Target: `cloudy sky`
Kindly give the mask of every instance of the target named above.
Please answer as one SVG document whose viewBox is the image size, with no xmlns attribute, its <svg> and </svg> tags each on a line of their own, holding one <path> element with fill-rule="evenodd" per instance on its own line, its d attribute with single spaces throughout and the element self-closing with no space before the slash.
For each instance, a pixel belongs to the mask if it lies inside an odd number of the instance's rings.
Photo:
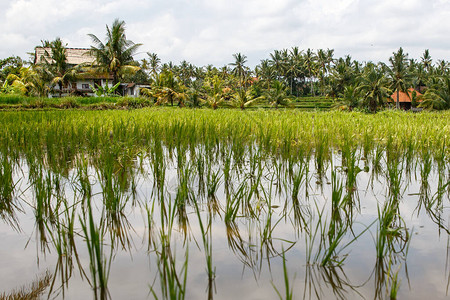
<svg viewBox="0 0 450 300">
<path fill-rule="evenodd" d="M 143 45 L 136 59 L 144 58 L 147 51 L 157 53 L 163 62 L 172 61 L 176 63 L 186 60 L 197 65 L 213 64 L 219 66 L 232 62 L 232 53 L 241 52 L 247 56 L 249 65 L 254 66 L 262 59 L 267 58 L 273 50 L 298 46 L 302 49 L 333 48 L 336 58 L 348 54 L 357 60 L 387 61 L 390 55 L 401 46 L 413 58 L 420 58 L 424 49 L 429 49 L 434 60 L 441 59 L 450 60 L 450 0 L 146 0 L 0 0 L 0 58 L 16 55 L 28 59 L 28 52 L 32 52 L 35 46 L 41 44 L 41 40 L 52 40 L 59 36 L 71 47 L 89 47 L 91 43 L 88 33 L 92 33 L 103 39 L 106 25 L 112 23 L 115 18 L 126 21 L 127 38 Z"/>
</svg>

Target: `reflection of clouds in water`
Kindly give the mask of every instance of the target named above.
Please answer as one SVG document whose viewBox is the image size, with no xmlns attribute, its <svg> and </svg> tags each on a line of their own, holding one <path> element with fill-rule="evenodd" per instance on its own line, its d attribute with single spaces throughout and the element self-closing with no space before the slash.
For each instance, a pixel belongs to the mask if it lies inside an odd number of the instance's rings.
<svg viewBox="0 0 450 300">
<path fill-rule="evenodd" d="M 212 241 L 213 251 L 213 265 L 216 269 L 216 299 L 242 298 L 257 299 L 274 299 L 276 295 L 271 282 L 282 292 L 284 288 L 282 262 L 280 257 L 275 256 L 268 261 L 261 253 L 265 253 L 261 237 L 267 217 L 267 207 L 253 220 L 238 216 L 236 221 L 244 246 L 250 258 L 246 258 L 242 253 L 231 251 L 223 211 L 214 217 Z M 145 207 L 155 205 L 153 219 L 155 226 L 152 234 L 156 234 L 161 220 L 159 206 L 154 194 L 153 178 L 150 174 L 147 178 L 138 176 L 137 181 L 138 186 L 136 203 L 127 203 L 125 215 L 134 228 L 129 232 L 133 246 L 130 252 L 119 249 L 113 260 L 108 284 L 112 297 L 120 299 L 131 298 L 141 299 L 149 297 L 149 287 L 158 276 L 154 251 L 148 252 L 147 237 L 148 232 Z M 403 268 L 401 272 L 402 281 L 399 293 L 400 298 L 420 299 L 428 295 L 445 295 L 445 261 L 447 240 L 444 232 L 439 236 L 436 224 L 428 217 L 424 208 L 417 214 L 418 195 L 410 195 L 418 192 L 421 183 L 413 180 L 408 185 L 400 202 L 400 211 L 409 229 L 413 228 L 417 235 L 413 234 L 407 260 L 411 286 L 409 290 Z M 24 234 L 17 234 L 4 224 L 0 224 L 0 236 L 3 244 L 9 246 L 0 250 L 3 271 L 7 279 L 2 281 L 0 290 L 7 291 L 22 283 L 30 282 L 40 270 L 44 270 L 47 265 L 53 270 L 54 256 L 41 257 L 40 268 L 36 263 L 36 250 L 33 232 L 34 222 L 32 208 L 25 206 L 26 214 L 18 214 Z M 272 186 L 273 219 L 271 223 L 274 228 L 272 233 L 273 249 L 279 252 L 290 245 L 281 239 L 297 242 L 286 254 L 289 276 L 294 288 L 294 296 L 303 296 L 303 291 L 307 269 L 305 264 L 306 248 L 304 232 L 297 236 L 292 213 L 286 218 L 281 219 L 286 202 L 291 206 L 289 191 L 277 194 Z M 189 248 L 189 258 L 187 288 L 187 299 L 205 298 L 208 282 L 201 233 L 195 209 L 188 204 L 186 211 L 190 226 L 187 241 Z M 340 255 L 348 255 L 342 268 L 341 278 L 356 286 L 364 283 L 371 276 L 376 256 L 375 241 L 377 222 L 370 229 Z M 378 217 L 377 208 L 382 207 L 388 196 L 388 184 L 382 175 L 371 184 L 371 173 L 359 172 L 356 192 L 362 214 L 355 214 L 354 233 L 358 234 Z M 309 173 L 309 198 L 305 197 L 305 186 L 300 189 L 299 198 L 302 207 L 310 206 L 314 214 L 313 230 L 317 219 L 315 202 L 319 209 L 325 207 L 324 216 L 329 216 L 331 192 L 331 185 L 326 183 L 330 179 L 331 171 L 328 167 L 322 188 L 315 184 L 316 178 L 313 172 Z M 92 293 L 87 282 L 75 270 L 67 294 L 68 298 L 90 298 Z M 165 193 L 172 201 L 176 198 L 178 182 L 175 163 L 169 163 L 165 178 L 166 188 Z M 181 266 L 184 256 L 184 237 L 175 220 L 172 248 L 176 253 L 177 265 Z M 321 285 L 324 298 L 333 296 L 333 291 L 323 278 L 324 273 L 314 265 L 314 277 L 307 277 L 307 283 Z M 101 187 L 92 168 L 90 172 L 93 188 L 93 201 L 100 210 L 102 201 Z M 82 264 L 88 273 L 89 262 L 84 242 L 80 239 L 77 244 Z M 373 297 L 374 277 L 357 290 L 368 298 Z M 216 193 L 223 210 L 227 203 L 223 183 Z M 207 215 L 207 205 L 203 201 L 198 205 L 202 211 L 201 216 L 205 222 Z M 242 263 L 241 259 L 249 259 L 255 266 L 253 270 Z M 74 199 L 73 192 L 67 183 L 66 192 L 68 199 Z M 436 174 L 430 177 L 432 190 L 436 189 Z M 29 189 L 22 197 L 32 200 L 33 194 Z M 342 245 L 352 240 L 353 236 L 349 234 L 342 240 Z M 266 191 L 270 190 L 269 179 L 261 185 Z M 359 298 L 357 294 L 347 289 L 349 298 Z M 147 173 L 151 174 L 150 163 L 144 165 Z M 448 219 L 448 207 L 443 211 L 443 217 Z M 195 177 L 192 181 L 195 191 L 198 181 Z M 23 249 L 30 235 L 31 241 L 27 248 Z M 345 180 L 345 172 L 339 172 L 339 177 Z M 154 287 L 158 291 L 160 286 L 157 279 Z M 20 186 L 25 189 L 27 184 L 22 181 Z M 248 164 L 240 171 L 247 172 Z M 313 256 L 317 250 L 317 243 L 313 249 Z M 335 159 L 335 165 L 339 164 L 341 159 Z M 310 171 L 315 169 L 312 161 Z M 27 177 L 27 168 L 23 166 Z"/>
</svg>

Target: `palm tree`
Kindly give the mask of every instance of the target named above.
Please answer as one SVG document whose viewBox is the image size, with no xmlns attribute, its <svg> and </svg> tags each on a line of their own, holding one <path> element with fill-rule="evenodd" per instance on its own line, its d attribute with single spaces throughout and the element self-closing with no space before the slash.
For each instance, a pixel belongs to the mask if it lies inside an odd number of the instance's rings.
<svg viewBox="0 0 450 300">
<path fill-rule="evenodd" d="M 356 76 L 352 67 L 351 57 L 347 56 L 346 58 L 339 58 L 331 70 L 330 81 L 330 85 L 332 92 L 332 96 L 336 96 L 342 94 L 347 86 L 355 82 Z"/>
<path fill-rule="evenodd" d="M 93 34 L 89 34 L 95 46 L 91 46 L 90 55 L 94 56 L 97 64 L 92 67 L 97 71 L 110 74 L 113 78 L 113 83 L 114 85 L 119 82 L 122 74 L 136 72 L 139 68 L 134 63 L 133 56 L 141 45 L 142 44 L 136 44 L 126 38 L 125 31 L 125 22 L 117 19 L 113 22 L 111 29 L 107 24 L 106 26 L 106 31 L 107 31 L 105 44 L 98 37 Z"/>
<path fill-rule="evenodd" d="M 270 65 L 273 69 L 275 73 L 275 76 L 278 81 L 282 77 L 283 77 L 285 66 L 286 60 L 285 60 L 283 51 L 275 50 L 274 53 L 270 53 L 270 60 L 269 58 Z"/>
<path fill-rule="evenodd" d="M 172 107 L 176 99 L 180 107 L 184 106 L 186 95 L 184 92 L 184 86 L 179 82 L 178 78 L 174 76 L 173 72 L 165 71 L 161 73 L 160 72 L 159 77 L 157 91 L 156 93 L 157 97 L 157 104 L 162 104 L 171 102 L 170 103 Z"/>
<path fill-rule="evenodd" d="M 232 105 L 236 107 L 239 107 L 242 111 L 246 108 L 256 104 L 260 101 L 264 99 L 264 97 L 260 96 L 261 97 L 256 97 L 252 94 L 251 90 L 247 90 L 239 89 L 233 96 L 232 101 Z"/>
<path fill-rule="evenodd" d="M 429 88 L 422 97 L 422 103 L 418 106 L 428 109 L 446 109 L 450 107 L 450 77 L 444 76 L 438 79 L 437 85 Z"/>
<path fill-rule="evenodd" d="M 229 65 L 234 66 L 233 70 L 232 70 L 234 74 L 238 76 L 241 88 L 242 86 L 243 81 L 242 78 L 244 77 L 245 73 L 245 67 L 244 65 L 247 61 L 247 56 L 244 55 L 240 53 L 235 53 L 237 54 L 233 54 L 233 56 L 235 60 L 234 62 L 229 64 Z"/>
<path fill-rule="evenodd" d="M 421 58 L 421 61 L 423 66 L 427 72 L 429 72 L 432 65 L 432 60 L 431 56 L 429 52 L 429 49 L 426 49 L 423 54 Z"/>
<path fill-rule="evenodd" d="M 321 94 L 324 95 L 325 79 L 326 76 L 329 71 L 331 66 L 331 62 L 333 62 L 333 58 L 334 50 L 332 49 L 322 50 L 324 49 L 319 49 L 317 52 L 317 59 L 320 71 L 319 73 L 319 77 L 321 88 Z"/>
<path fill-rule="evenodd" d="M 209 106 L 215 110 L 216 109 L 224 102 L 223 87 L 223 81 L 216 75 L 211 78 L 205 81 L 204 86 L 205 91 L 206 89 L 206 99 L 205 104 Z"/>
<path fill-rule="evenodd" d="M 72 67 L 67 64 L 66 48 L 61 39 L 58 37 L 53 41 L 48 43 L 50 51 L 45 50 L 44 55 L 45 56 L 44 63 L 53 78 L 52 79 L 52 84 L 57 84 L 59 88 L 59 95 L 61 98 L 63 87 L 68 85 L 70 81 L 72 81 L 76 79 L 77 72 L 76 68 Z"/>
<path fill-rule="evenodd" d="M 13 74 L 9 74 L 5 81 L 12 87 L 13 91 L 23 95 L 44 97 L 48 96 L 49 88 L 47 84 L 48 82 L 44 79 L 49 77 L 48 69 L 38 65 L 34 65 L 30 67 L 22 67 L 20 70 L 19 75 Z"/>
<path fill-rule="evenodd" d="M 280 105 L 284 106 L 288 106 L 290 103 L 291 97 L 288 96 L 286 92 L 286 88 L 280 81 L 276 80 L 272 83 L 272 88 L 267 92 L 266 96 L 269 101 L 269 103 L 277 109 Z"/>
<path fill-rule="evenodd" d="M 389 58 L 390 66 L 388 71 L 390 78 L 391 84 L 391 88 L 396 91 L 397 94 L 396 109 L 399 109 L 399 97 L 400 91 L 406 93 L 409 87 L 409 83 L 410 75 L 408 72 L 408 54 L 404 53 L 402 48 L 400 47 L 398 51 L 393 53 L 393 56 Z"/>
<path fill-rule="evenodd" d="M 387 81 L 382 68 L 371 63 L 368 63 L 361 77 L 361 81 L 360 85 L 356 88 L 355 92 L 360 94 L 362 97 L 361 101 L 362 101 L 361 105 L 368 108 L 372 112 L 376 112 L 378 106 L 383 106 L 385 101 L 389 96 L 390 92 L 387 86 Z"/>
<path fill-rule="evenodd" d="M 350 111 L 357 107 L 358 103 L 358 98 L 357 87 L 354 85 L 350 85 L 346 86 L 341 94 L 339 94 L 341 102 L 340 100 L 339 105 L 344 104 Z"/>
<path fill-rule="evenodd" d="M 260 77 L 260 79 L 266 83 L 267 90 L 268 88 L 269 90 L 272 81 L 275 77 L 275 73 L 273 69 L 270 64 L 270 61 L 266 59 L 263 60 L 262 59 L 260 65 L 256 67 L 255 72 L 258 77 Z"/>
<path fill-rule="evenodd" d="M 149 68 L 154 77 L 156 77 L 160 69 L 160 66 L 161 60 L 156 53 L 153 53 L 147 52 L 147 54 L 149 58 L 149 63 L 148 61 L 149 67 Z"/>
<path fill-rule="evenodd" d="M 304 57 L 304 61 L 306 68 L 307 68 L 310 82 L 310 87 L 312 95 L 313 96 L 314 96 L 313 79 L 314 72 L 315 68 L 315 64 L 317 59 L 317 57 L 312 50 L 308 48 L 306 52 Z"/>
</svg>

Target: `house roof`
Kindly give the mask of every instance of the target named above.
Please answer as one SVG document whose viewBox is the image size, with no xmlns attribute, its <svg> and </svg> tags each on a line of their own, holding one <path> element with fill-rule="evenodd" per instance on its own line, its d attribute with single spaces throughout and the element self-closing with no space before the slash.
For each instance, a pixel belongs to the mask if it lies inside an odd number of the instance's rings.
<svg viewBox="0 0 450 300">
<path fill-rule="evenodd" d="M 95 58 L 88 53 L 90 49 L 82 48 L 66 48 L 66 62 L 71 65 L 78 65 L 84 63 L 90 64 L 94 62 Z M 35 47 L 35 54 L 34 63 L 42 63 L 46 60 L 51 63 L 51 58 L 47 58 L 45 54 L 47 53 L 51 53 L 51 48 L 47 47 Z"/>
<path fill-rule="evenodd" d="M 410 104 L 412 97 L 412 93 L 415 91 L 416 93 L 416 98 L 423 95 L 419 92 L 414 90 L 415 89 L 411 88 L 409 90 L 408 88 L 408 93 L 407 93 L 400 91 L 399 94 L 399 102 L 409 102 Z M 397 91 L 395 91 L 391 96 L 389 100 L 389 101 L 396 102 L 397 102 Z M 420 101 L 419 99 L 418 101 Z"/>
</svg>

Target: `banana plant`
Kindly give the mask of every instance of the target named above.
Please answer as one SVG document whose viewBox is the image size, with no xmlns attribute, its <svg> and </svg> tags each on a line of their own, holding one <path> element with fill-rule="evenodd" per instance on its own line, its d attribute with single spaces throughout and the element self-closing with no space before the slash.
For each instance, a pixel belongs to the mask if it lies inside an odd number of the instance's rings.
<svg viewBox="0 0 450 300">
<path fill-rule="evenodd" d="M 95 84 L 96 87 L 90 85 L 91 90 L 98 96 L 101 97 L 108 96 L 112 96 L 116 95 L 115 92 L 120 85 L 120 82 L 111 87 L 109 87 L 108 82 L 107 80 L 106 83 L 104 87 L 100 86 L 102 85 Z"/>
</svg>

